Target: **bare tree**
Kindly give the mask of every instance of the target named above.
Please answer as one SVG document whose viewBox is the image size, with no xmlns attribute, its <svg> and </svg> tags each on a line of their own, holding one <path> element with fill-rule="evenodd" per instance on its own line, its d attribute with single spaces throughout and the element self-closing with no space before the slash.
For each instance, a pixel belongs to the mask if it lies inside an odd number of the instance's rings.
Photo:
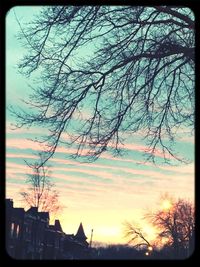
<svg viewBox="0 0 200 267">
<path fill-rule="evenodd" d="M 61 206 L 59 202 L 59 196 L 58 192 L 55 188 L 54 190 L 55 185 L 50 181 L 50 167 L 44 164 L 40 163 L 43 162 L 43 158 L 41 156 L 40 161 L 41 162 L 35 162 L 37 163 L 30 165 L 29 163 L 30 170 L 31 168 L 31 173 L 27 175 L 27 177 L 26 181 L 29 185 L 28 189 L 21 190 L 20 194 L 27 207 L 30 208 L 31 206 L 36 207 L 37 207 L 39 211 L 45 211 L 55 215 L 61 208 Z"/>
<path fill-rule="evenodd" d="M 151 244 L 150 243 L 147 238 L 146 238 L 144 233 L 143 233 L 141 228 L 135 227 L 132 223 L 126 222 L 125 224 L 124 222 L 125 228 L 125 237 L 128 237 L 129 239 L 129 243 L 133 244 L 135 248 L 144 248 L 149 249 L 147 248 L 152 248 Z"/>
<path fill-rule="evenodd" d="M 194 246 L 195 219 L 194 210 L 194 206 L 190 202 L 183 199 L 178 200 L 171 203 L 171 207 L 165 209 L 159 210 L 153 214 L 149 214 L 148 217 L 154 226 L 158 228 L 159 232 L 158 238 L 164 238 L 168 241 L 166 243 L 174 249 L 175 254 L 177 254 L 183 249 L 187 249 L 190 253 L 193 252 Z"/>
<path fill-rule="evenodd" d="M 195 235 L 195 220 L 194 207 L 192 203 L 183 199 L 174 200 L 172 197 L 167 199 L 163 200 L 164 205 L 159 209 L 155 212 L 150 212 L 144 216 L 145 221 L 149 221 L 157 233 L 157 237 L 150 242 L 143 232 L 142 228 L 136 227 L 133 223 L 125 222 L 125 236 L 129 238 L 129 243 L 133 244 L 135 248 L 146 248 L 149 256 L 153 250 L 154 251 L 163 248 L 167 248 L 171 256 L 178 257 L 182 257 L 189 256 L 193 253 L 194 249 Z"/>
<path fill-rule="evenodd" d="M 19 66 L 22 73 L 29 76 L 34 72 L 39 73 L 40 82 L 36 84 L 30 99 L 26 101 L 27 105 L 33 109 L 32 113 L 9 108 L 15 115 L 17 120 L 16 127 L 39 125 L 45 126 L 49 131 L 40 141 L 45 143 L 46 161 L 52 156 L 61 141 L 68 145 L 74 145 L 77 149 L 75 155 L 77 157 L 85 155 L 90 160 L 94 160 L 107 150 L 111 149 L 118 154 L 124 139 L 123 133 L 142 134 L 148 148 L 146 152 L 149 160 L 154 161 L 157 149 L 162 152 L 166 161 L 172 158 L 183 160 L 173 149 L 174 140 L 178 131 L 185 127 L 193 131 L 194 123 L 194 48 L 195 44 L 194 29 L 194 16 L 192 11 L 188 8 L 176 6 L 53 6 L 43 8 L 40 15 L 31 23 L 25 26 L 21 25 L 21 33 L 19 37 L 27 48 L 27 52 Z M 66 131 L 70 137 L 67 141 L 62 138 Z"/>
</svg>

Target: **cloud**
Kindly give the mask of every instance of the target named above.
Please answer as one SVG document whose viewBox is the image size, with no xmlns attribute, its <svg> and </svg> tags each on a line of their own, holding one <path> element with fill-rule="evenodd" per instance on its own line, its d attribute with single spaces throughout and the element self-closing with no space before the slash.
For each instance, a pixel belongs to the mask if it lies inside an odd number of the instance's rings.
<svg viewBox="0 0 200 267">
<path fill-rule="evenodd" d="M 170 181 L 172 176 L 174 177 L 183 175 L 186 176 L 190 176 L 194 177 L 194 167 L 192 164 L 190 165 L 178 167 L 170 166 L 160 166 L 151 170 L 140 167 L 139 169 L 132 164 L 128 168 L 128 165 L 124 166 L 114 165 L 99 163 L 81 163 L 71 160 L 60 159 L 56 158 L 53 158 L 49 161 L 57 164 L 52 167 L 54 177 L 66 179 L 71 173 L 73 177 L 81 177 L 81 181 L 89 181 L 92 183 L 96 181 L 107 184 L 109 182 L 116 184 L 116 181 L 122 181 L 128 184 L 134 184 L 139 183 L 142 185 L 152 185 L 161 181 Z M 21 164 L 7 162 L 6 166 L 7 168 L 7 173 L 14 173 L 14 172 L 23 174 L 29 170 L 25 165 L 19 165 Z M 16 158 L 20 158 L 20 154 L 16 154 L 8 153 L 8 157 Z M 36 157 L 32 155 L 21 154 L 21 157 L 34 158 Z M 134 163 L 134 160 L 123 160 L 122 163 L 127 162 Z M 61 174 L 60 172 L 63 172 L 67 174 Z"/>
<path fill-rule="evenodd" d="M 154 180 L 156 179 L 160 179 L 160 176 L 164 174 L 159 169 L 155 169 L 155 171 L 152 171 L 148 169 L 147 170 L 143 169 L 138 169 L 133 167 L 131 168 L 126 166 L 122 167 L 118 165 L 112 166 L 104 164 L 96 163 L 80 163 L 74 162 L 70 160 L 56 159 L 57 158 L 50 160 L 57 163 L 62 164 L 68 165 L 68 167 L 63 167 L 57 166 L 59 167 L 54 168 L 54 170 L 66 171 L 66 172 L 70 171 L 80 172 L 100 177 L 108 178 L 109 179 L 113 179 L 116 175 L 117 174 L 112 174 L 111 176 L 109 172 L 113 172 L 114 171 L 118 173 L 117 177 L 120 175 L 124 175 L 125 178 L 127 174 L 129 175 L 133 175 L 134 179 L 138 178 L 135 176 L 139 175 L 138 179 L 142 180 L 141 179 L 141 176 L 147 177 L 148 181 L 150 178 Z M 128 162 L 135 163 L 135 161 L 131 161 L 125 160 L 122 162 Z M 165 178 L 167 178 L 169 174 L 165 174 Z M 83 168 L 90 168 L 90 170 L 86 170 Z M 111 159 L 113 158 L 109 157 L 107 158 Z M 72 168 L 76 166 L 76 169 Z"/>
<path fill-rule="evenodd" d="M 66 203 L 74 207 L 78 205 L 84 209 L 87 207 L 93 208 L 95 207 L 101 209 L 105 206 L 112 208 L 117 208 L 122 209 L 131 205 L 133 209 L 137 207 L 143 208 L 158 199 L 161 193 L 168 192 L 176 196 L 193 198 L 194 194 L 194 165 L 168 166 L 156 166 L 150 163 L 140 164 L 135 160 L 124 158 L 119 158 L 113 157 L 108 153 L 104 153 L 101 158 L 94 163 L 82 163 L 69 159 L 62 159 L 55 157 L 50 159 L 50 163 L 53 163 L 52 174 L 56 185 L 56 189 L 60 192 L 61 199 Z M 25 177 L 28 170 L 26 165 L 9 162 L 10 159 L 25 158 L 35 159 L 35 156 L 27 153 L 23 153 L 23 149 L 31 149 L 34 151 L 38 150 L 38 144 L 22 138 L 9 139 L 7 143 L 9 148 L 17 148 L 19 153 L 7 153 L 6 172 L 7 180 L 6 184 L 9 188 L 14 186 L 14 179 L 18 179 L 20 176 L 19 183 Z M 145 146 L 134 144 L 128 144 L 124 147 L 131 150 L 144 150 Z M 58 147 L 58 153 L 70 153 L 75 151 L 73 148 L 69 149 L 62 147 Z M 7 183 L 10 181 L 13 183 Z"/>
<path fill-rule="evenodd" d="M 6 171 L 10 169 L 15 169 L 16 171 L 19 170 L 26 172 L 28 169 L 28 165 L 27 167 L 24 163 L 24 165 L 15 163 L 12 163 L 7 161 L 6 164 Z"/>
<path fill-rule="evenodd" d="M 22 158 L 20 159 L 25 158 L 35 159 L 39 158 L 35 155 L 25 154 L 20 154 L 10 153 L 6 153 L 6 158 L 15 158 L 13 159 L 18 158 Z"/>
<path fill-rule="evenodd" d="M 126 143 L 128 144 L 123 145 L 125 146 L 121 145 L 120 144 L 119 148 L 125 149 L 133 151 L 136 151 L 144 153 L 151 153 L 151 151 L 148 146 L 143 145 L 139 144 L 130 144 Z M 162 150 L 158 149 L 155 149 L 154 154 L 157 157 L 164 158 L 164 156 Z"/>
<path fill-rule="evenodd" d="M 195 168 L 194 163 L 189 163 L 191 164 L 183 165 L 183 164 L 179 166 L 161 166 L 160 164 L 159 169 L 161 170 L 165 170 L 170 171 L 176 173 L 178 173 L 182 175 L 190 175 L 194 176 L 194 174 Z"/>
<path fill-rule="evenodd" d="M 21 150 L 28 149 L 30 149 L 36 151 L 41 151 L 42 149 L 42 148 L 41 144 L 38 143 L 33 141 L 22 138 L 16 139 L 18 138 L 13 139 L 15 138 L 10 138 L 6 139 L 6 147 L 9 148 L 13 148 Z"/>
<path fill-rule="evenodd" d="M 79 174 L 77 175 L 85 174 L 90 176 L 91 177 L 94 176 L 94 179 L 98 177 L 99 179 L 100 180 L 104 182 L 112 181 L 113 175 L 113 174 L 103 171 L 100 172 L 100 171 L 93 169 L 88 170 L 82 169 L 73 168 L 57 167 L 53 167 L 52 170 L 57 171 L 66 171 L 66 173 L 69 172 L 73 172 Z M 92 180 L 90 178 L 88 179 Z"/>
<path fill-rule="evenodd" d="M 48 147 L 47 144 L 43 143 L 43 144 L 36 142 L 23 138 L 7 138 L 6 142 L 6 146 L 9 148 L 13 148 L 22 150 L 23 149 L 30 149 L 34 151 L 41 151 L 49 148 Z M 137 151 L 138 153 L 145 154 L 145 153 L 150 154 L 151 152 L 148 147 L 148 146 L 137 143 L 131 144 L 132 143 L 127 143 L 123 145 L 121 144 L 120 143 L 119 148 L 126 151 L 127 150 L 131 152 Z M 75 155 L 77 151 L 78 150 L 74 147 L 66 147 L 59 145 L 58 146 L 56 150 L 56 153 L 58 153 L 70 155 Z M 102 159 L 106 159 L 117 160 L 123 161 L 123 159 L 110 156 L 108 153 L 103 153 L 101 156 Z M 155 149 L 154 155 L 157 157 L 161 158 L 165 157 L 161 149 Z M 85 148 L 81 151 L 82 155 L 86 155 L 90 152 L 89 148 Z M 62 134 L 62 135 L 64 139 L 69 140 L 69 134 L 65 133 Z M 30 134 L 37 133 L 41 133 L 41 129 L 35 129 L 35 132 L 30 132 Z M 16 133 L 22 134 L 25 133 L 22 129 L 19 129 Z M 137 161 L 131 160 L 126 159 L 127 163 L 129 160 L 129 162 L 138 163 Z M 107 146 L 110 148 L 115 148 L 111 145 Z M 170 154 L 165 156 L 171 158 Z M 143 164 L 148 165 L 148 162 Z M 9 134 L 10 130 L 8 130 Z"/>
<path fill-rule="evenodd" d="M 195 138 L 194 140 L 194 136 L 185 136 L 180 138 L 180 142 L 185 143 L 187 143 L 194 144 Z"/>
<path fill-rule="evenodd" d="M 6 147 L 9 148 L 13 148 L 21 150 L 30 149 L 36 151 L 41 151 L 46 149 L 44 148 L 48 148 L 43 144 L 39 143 L 38 142 L 23 138 L 7 138 L 6 141 Z M 58 153 L 74 154 L 76 153 L 76 149 L 74 148 L 67 148 L 60 146 L 56 149 L 57 154 Z M 89 150 L 85 149 L 82 151 L 84 154 L 88 153 Z"/>
<path fill-rule="evenodd" d="M 19 128 L 13 129 L 14 128 L 10 125 L 14 123 L 12 122 L 7 122 L 6 125 L 6 134 L 14 135 L 18 134 L 22 135 L 20 134 L 30 134 L 28 135 L 37 134 L 43 134 L 43 132 L 41 128 L 27 129 L 23 128 Z"/>
</svg>

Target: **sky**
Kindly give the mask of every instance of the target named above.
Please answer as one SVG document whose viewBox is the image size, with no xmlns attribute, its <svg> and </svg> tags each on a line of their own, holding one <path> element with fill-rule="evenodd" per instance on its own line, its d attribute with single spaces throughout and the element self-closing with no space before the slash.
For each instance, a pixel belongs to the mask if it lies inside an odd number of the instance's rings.
<svg viewBox="0 0 200 267">
<path fill-rule="evenodd" d="M 176 150 L 184 157 L 188 158 L 192 161 L 188 164 L 165 165 L 161 164 L 155 165 L 149 162 L 145 163 L 143 154 L 146 147 L 139 134 L 133 137 L 128 136 L 124 145 L 124 155 L 120 157 L 114 157 L 107 152 L 101 156 L 98 160 L 93 163 L 81 163 L 70 158 L 73 148 L 68 149 L 63 146 L 59 146 L 53 158 L 49 159 L 49 163 L 52 167 L 52 180 L 55 184 L 60 196 L 60 201 L 63 206 L 62 213 L 58 215 L 63 229 L 67 234 L 76 233 L 80 223 L 82 221 L 86 236 L 90 239 L 91 230 L 94 229 L 93 242 L 114 243 L 120 243 L 125 244 L 127 240 L 124 236 L 123 223 L 126 221 L 133 222 L 143 227 L 144 231 L 150 239 L 154 237 L 153 229 L 146 223 L 144 223 L 142 219 L 145 213 L 160 207 L 159 199 L 162 194 L 168 193 L 173 196 L 180 197 L 194 201 L 194 137 L 184 132 L 179 134 L 179 138 L 176 144 Z M 16 120 L 11 115 L 7 108 L 6 113 L 6 197 L 14 199 L 14 206 L 19 207 L 23 206 L 19 192 L 28 185 L 25 182 L 29 170 L 24 161 L 37 159 L 36 152 L 41 150 L 41 146 L 29 139 L 41 135 L 46 130 L 37 127 L 30 129 L 25 128 L 13 130 L 12 123 Z M 31 19 L 33 15 L 39 12 L 40 7 L 16 7 L 9 11 L 6 17 L 6 106 L 12 105 L 23 107 L 22 100 L 27 98 L 31 90 L 32 80 L 21 75 L 18 71 L 17 66 L 25 51 L 16 35 L 19 30 L 19 26 L 15 18 L 14 10 L 21 24 Z M 158 158 L 163 157 L 158 153 Z"/>
</svg>

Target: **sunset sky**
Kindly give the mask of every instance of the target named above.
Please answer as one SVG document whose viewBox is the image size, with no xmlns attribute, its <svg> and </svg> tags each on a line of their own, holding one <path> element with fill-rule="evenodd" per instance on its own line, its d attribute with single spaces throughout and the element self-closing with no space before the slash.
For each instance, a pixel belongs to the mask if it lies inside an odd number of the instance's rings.
<svg viewBox="0 0 200 267">
<path fill-rule="evenodd" d="M 175 146 L 176 151 L 182 156 L 190 160 L 190 163 L 186 165 L 172 161 L 172 165 L 161 164 L 162 154 L 157 152 L 158 165 L 149 162 L 145 163 L 143 154 L 146 147 L 142 139 L 142 134 L 131 136 L 126 135 L 126 142 L 124 145 L 124 154 L 120 157 L 114 157 L 108 152 L 102 155 L 98 160 L 93 163 L 81 163 L 70 158 L 74 148 L 67 148 L 61 145 L 58 148 L 56 153 L 49 163 L 52 167 L 52 179 L 56 187 L 60 194 L 60 201 L 64 207 L 62 213 L 58 215 L 62 225 L 63 229 L 66 233 L 76 233 L 76 232 L 81 221 L 89 241 L 90 237 L 91 229 L 94 229 L 93 241 L 97 241 L 107 243 L 126 243 L 127 239 L 124 238 L 123 227 L 123 221 L 133 221 L 143 226 L 145 231 L 149 238 L 153 238 L 152 230 L 149 226 L 144 224 L 141 219 L 146 211 L 159 207 L 159 197 L 166 192 L 176 197 L 181 197 L 193 201 L 194 197 L 194 137 L 185 129 L 181 132 L 177 134 L 179 138 Z M 16 207 L 22 206 L 20 199 L 19 191 L 27 186 L 25 182 L 28 169 L 24 161 L 37 159 L 36 152 L 42 148 L 30 139 L 45 133 L 45 129 L 37 127 L 29 129 L 24 128 L 22 129 L 13 130 L 11 125 L 15 120 L 7 109 L 6 114 L 6 197 L 13 199 Z M 32 80 L 23 76 L 18 73 L 17 66 L 25 51 L 20 42 L 16 37 L 19 27 L 14 14 L 14 9 L 18 18 L 22 24 L 31 19 L 34 14 L 38 13 L 40 7 L 16 7 L 7 14 L 6 21 L 6 106 L 13 105 L 23 107 L 24 105 L 21 100 L 26 99 L 31 91 Z M 68 138 L 64 134 L 62 138 Z"/>
</svg>

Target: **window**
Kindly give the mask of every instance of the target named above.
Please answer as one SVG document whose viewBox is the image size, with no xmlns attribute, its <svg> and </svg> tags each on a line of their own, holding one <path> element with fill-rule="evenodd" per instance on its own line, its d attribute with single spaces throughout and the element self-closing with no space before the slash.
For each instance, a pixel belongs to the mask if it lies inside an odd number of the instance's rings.
<svg viewBox="0 0 200 267">
<path fill-rule="evenodd" d="M 14 232 L 14 225 L 15 227 L 14 223 L 11 223 L 11 230 L 10 234 L 11 238 L 13 238 Z"/>
<path fill-rule="evenodd" d="M 16 232 L 16 238 L 20 237 L 19 236 L 19 225 L 17 225 Z"/>
</svg>

